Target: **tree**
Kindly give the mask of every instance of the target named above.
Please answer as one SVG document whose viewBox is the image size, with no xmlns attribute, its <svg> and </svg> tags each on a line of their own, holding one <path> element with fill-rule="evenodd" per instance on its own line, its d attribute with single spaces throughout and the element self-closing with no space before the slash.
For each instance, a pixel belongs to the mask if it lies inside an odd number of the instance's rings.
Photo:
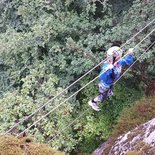
<svg viewBox="0 0 155 155">
<path fill-rule="evenodd" d="M 28 0 L 5 0 L 1 2 L 0 13 L 1 22 L 0 37 L 1 56 L 0 65 L 0 82 L 3 86 L 2 90 L 2 96 L 0 100 L 1 106 L 1 131 L 7 130 L 12 125 L 22 117 L 32 113 L 35 109 L 53 97 L 87 71 L 97 63 L 102 60 L 107 49 L 113 45 L 123 44 L 132 36 L 145 25 L 148 20 L 153 19 L 155 2 L 151 1 L 150 2 L 143 0 L 120 1 L 119 5 L 114 1 L 107 1 L 95 0 L 91 1 L 81 0 L 68 0 L 62 1 L 58 0 L 52 1 L 36 0 L 32 1 Z M 93 116 L 93 112 L 89 111 L 90 117 L 83 117 L 78 124 L 73 125 L 63 132 L 63 137 L 57 130 L 62 130 L 69 122 L 74 120 L 78 114 L 83 114 L 84 107 L 88 107 L 87 102 L 95 92 L 94 85 L 87 88 L 78 94 L 65 104 L 58 110 L 51 114 L 44 120 L 30 130 L 30 133 L 34 134 L 41 141 L 48 141 L 54 137 L 57 132 L 56 139 L 51 142 L 51 145 L 63 150 L 70 152 L 75 151 L 79 149 L 84 150 L 79 144 L 94 143 L 96 135 L 101 135 L 102 139 L 98 139 L 98 143 L 109 136 L 112 128 L 112 124 L 114 124 L 123 108 L 127 106 L 140 97 L 144 93 L 141 90 L 145 88 L 144 82 L 147 85 L 146 90 L 154 83 L 154 57 L 153 48 L 141 59 L 144 63 L 137 63 L 133 69 L 128 73 L 126 78 L 121 83 L 116 86 L 116 96 L 112 98 L 111 104 L 105 104 L 104 107 L 109 113 L 105 114 L 103 113 Z M 94 77 L 98 75 L 97 69 L 81 82 L 70 88 L 66 93 L 55 100 L 54 104 L 57 105 L 87 83 Z M 51 110 L 54 105 L 52 104 L 45 108 L 33 118 L 27 121 L 16 130 L 18 132 L 26 127 L 42 115 Z M 135 45 L 149 32 L 153 29 L 153 25 L 151 25 L 140 34 L 125 47 L 125 50 Z M 136 49 L 136 59 L 142 52 L 142 48 L 147 48 L 152 42 L 154 34 L 143 43 L 140 48 Z M 96 132 L 89 135 L 90 131 L 89 124 L 92 130 Z M 99 133 L 105 128 L 106 134 Z M 122 93 L 125 97 L 120 101 Z M 91 147 L 85 152 L 90 152 Z M 97 121 L 95 125 L 91 122 Z M 82 143 L 81 140 L 86 139 Z"/>
</svg>

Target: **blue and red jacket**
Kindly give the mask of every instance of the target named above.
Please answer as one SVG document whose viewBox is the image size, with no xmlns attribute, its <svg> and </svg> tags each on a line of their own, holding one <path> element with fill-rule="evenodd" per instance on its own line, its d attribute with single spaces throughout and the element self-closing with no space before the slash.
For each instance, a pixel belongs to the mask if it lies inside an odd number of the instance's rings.
<svg viewBox="0 0 155 155">
<path fill-rule="evenodd" d="M 134 58 L 132 54 L 129 54 L 123 58 L 118 62 L 117 66 L 115 66 L 111 65 L 106 62 L 103 64 L 102 69 L 99 76 L 99 81 L 100 81 L 99 83 L 102 87 L 109 88 L 113 85 L 114 81 L 118 79 L 121 73 L 121 70 L 122 66 L 129 65 L 133 63 L 133 60 Z"/>
</svg>

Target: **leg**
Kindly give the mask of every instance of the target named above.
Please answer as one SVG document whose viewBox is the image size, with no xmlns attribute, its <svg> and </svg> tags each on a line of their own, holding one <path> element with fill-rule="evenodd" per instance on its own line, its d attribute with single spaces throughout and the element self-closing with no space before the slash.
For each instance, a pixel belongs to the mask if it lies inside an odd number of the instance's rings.
<svg viewBox="0 0 155 155">
<path fill-rule="evenodd" d="M 114 92 L 113 94 L 113 90 L 114 89 L 110 88 L 107 94 L 107 98 L 113 96 Z"/>
<path fill-rule="evenodd" d="M 98 106 L 98 102 L 102 100 L 102 95 L 100 95 L 96 97 L 88 102 L 89 106 L 90 106 L 96 111 L 100 111 L 101 110 Z"/>
<path fill-rule="evenodd" d="M 99 92 L 100 94 L 95 98 L 94 99 L 95 102 L 101 102 L 107 99 L 108 95 L 108 93 L 109 89 L 104 87 L 101 87 L 99 84 Z"/>
<path fill-rule="evenodd" d="M 108 88 L 104 88 L 99 85 L 99 90 L 100 94 L 92 100 L 91 99 L 88 103 L 94 110 L 98 111 L 102 110 L 98 107 L 98 102 L 100 102 L 106 99 L 107 98 L 107 94 L 109 89 Z"/>
</svg>

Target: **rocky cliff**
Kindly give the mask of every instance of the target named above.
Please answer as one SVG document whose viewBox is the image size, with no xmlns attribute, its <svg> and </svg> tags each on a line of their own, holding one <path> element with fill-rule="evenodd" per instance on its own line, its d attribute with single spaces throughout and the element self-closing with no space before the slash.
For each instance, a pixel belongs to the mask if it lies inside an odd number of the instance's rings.
<svg viewBox="0 0 155 155">
<path fill-rule="evenodd" d="M 98 148 L 93 152 L 93 155 L 155 155 L 155 118 L 145 123 L 126 133 L 117 138 L 113 143 L 112 148 L 110 145 L 112 140 L 110 137 L 107 142 L 104 143 Z M 111 150 L 107 152 L 107 148 L 108 150 L 110 146 L 110 149 Z"/>
</svg>

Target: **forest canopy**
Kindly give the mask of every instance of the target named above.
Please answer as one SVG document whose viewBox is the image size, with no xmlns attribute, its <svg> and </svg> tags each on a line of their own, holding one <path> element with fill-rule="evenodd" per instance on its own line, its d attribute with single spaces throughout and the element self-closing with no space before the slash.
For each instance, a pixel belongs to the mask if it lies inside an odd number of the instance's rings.
<svg viewBox="0 0 155 155">
<path fill-rule="evenodd" d="M 154 29 L 155 21 L 137 35 L 124 46 L 127 41 L 145 26 L 154 19 L 155 13 L 155 0 L 54 0 L 2 0 L 0 3 L 0 90 L 0 129 L 1 133 L 5 133 L 11 126 L 30 115 L 39 107 L 64 90 L 64 93 L 44 107 L 35 115 L 11 130 L 11 135 L 16 135 L 31 125 L 37 120 L 60 104 L 98 75 L 100 70 L 100 66 L 93 70 L 93 71 L 67 90 L 64 89 L 71 84 L 104 59 L 106 55 L 106 51 L 112 46 L 122 46 L 124 53 L 131 47 L 135 47 L 144 37 Z M 88 106 L 87 102 L 98 93 L 98 79 L 72 97 L 31 128 L 29 130 L 27 134 L 34 136 L 38 142 L 44 142 L 51 145 L 52 147 L 71 154 L 90 153 L 102 142 L 106 140 L 111 134 L 123 109 L 133 105 L 134 101 L 138 100 L 142 97 L 146 96 L 153 95 L 155 88 L 155 50 L 153 44 L 155 40 L 155 32 L 153 32 L 135 49 L 135 60 L 149 47 L 147 53 L 142 56 L 129 71 L 125 76 L 119 80 L 115 86 L 114 92 L 114 96 L 105 102 L 100 113 L 96 113 Z"/>
</svg>

